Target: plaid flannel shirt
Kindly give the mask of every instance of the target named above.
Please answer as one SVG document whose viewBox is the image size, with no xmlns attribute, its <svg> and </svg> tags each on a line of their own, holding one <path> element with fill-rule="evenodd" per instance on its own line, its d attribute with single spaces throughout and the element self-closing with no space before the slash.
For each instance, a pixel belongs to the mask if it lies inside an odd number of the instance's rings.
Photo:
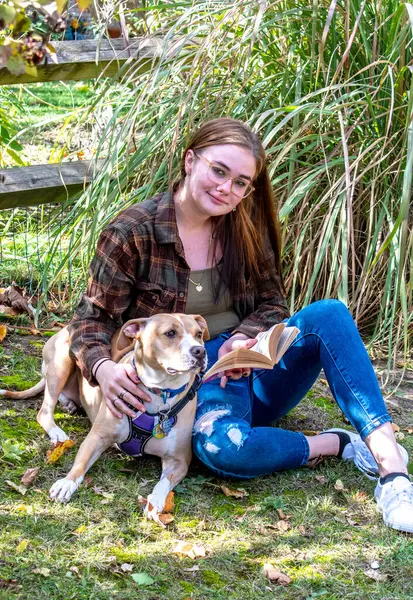
<svg viewBox="0 0 413 600">
<path fill-rule="evenodd" d="M 173 196 L 167 192 L 131 207 L 122 212 L 100 235 L 96 252 L 91 264 L 87 290 L 83 296 L 68 328 L 71 342 L 70 350 L 85 378 L 93 385 L 97 384 L 92 374 L 93 365 L 102 358 L 110 358 L 110 342 L 115 331 L 128 319 L 147 317 L 159 313 L 185 313 L 190 270 L 185 260 L 184 249 L 178 233 Z M 276 270 L 272 249 L 267 249 L 264 264 L 259 265 L 261 277 L 258 292 L 254 295 L 252 288 L 240 272 L 241 283 L 240 292 L 233 300 L 233 307 L 241 321 L 233 333 L 240 332 L 252 338 L 289 316 L 279 274 Z"/>
</svg>

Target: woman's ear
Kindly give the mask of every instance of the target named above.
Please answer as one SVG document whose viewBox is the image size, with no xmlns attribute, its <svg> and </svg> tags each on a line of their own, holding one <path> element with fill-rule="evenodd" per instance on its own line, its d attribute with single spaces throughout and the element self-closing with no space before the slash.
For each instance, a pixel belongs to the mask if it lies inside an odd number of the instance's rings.
<svg viewBox="0 0 413 600">
<path fill-rule="evenodd" d="M 193 164 L 195 157 L 194 153 L 192 149 L 190 149 L 186 152 L 185 159 L 185 171 L 186 175 L 191 175 Z"/>
</svg>

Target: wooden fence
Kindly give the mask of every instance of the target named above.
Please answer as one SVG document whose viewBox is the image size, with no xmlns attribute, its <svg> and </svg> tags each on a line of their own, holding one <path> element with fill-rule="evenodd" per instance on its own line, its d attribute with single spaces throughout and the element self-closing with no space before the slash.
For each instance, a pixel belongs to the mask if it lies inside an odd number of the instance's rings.
<svg viewBox="0 0 413 600">
<path fill-rule="evenodd" d="M 134 63 L 134 68 L 144 71 L 148 69 L 163 51 L 163 40 L 158 38 L 135 38 L 127 42 L 123 39 L 107 40 L 93 40 L 54 42 L 55 55 L 44 64 L 37 67 L 37 78 L 27 74 L 13 76 L 4 68 L 0 68 L 0 85 L 6 85 L 35 82 L 81 80 L 93 79 L 101 76 L 106 77 L 116 76 L 127 61 Z M 51 202 L 60 202 L 80 191 L 92 180 L 94 168 L 98 167 L 99 162 L 76 161 L 25 167 L 18 167 L 7 169 L 0 169 L 0 210 L 26 206 L 34 206 Z"/>
</svg>

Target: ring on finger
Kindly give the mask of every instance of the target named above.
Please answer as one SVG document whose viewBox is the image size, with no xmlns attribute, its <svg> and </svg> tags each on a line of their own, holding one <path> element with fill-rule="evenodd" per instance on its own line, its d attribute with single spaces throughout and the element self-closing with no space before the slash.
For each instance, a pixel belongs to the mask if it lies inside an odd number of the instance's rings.
<svg viewBox="0 0 413 600">
<path fill-rule="evenodd" d="M 113 404 L 116 404 L 117 401 L 120 400 L 120 397 L 116 396 L 113 398 Z"/>
<path fill-rule="evenodd" d="M 124 391 L 126 390 L 122 390 L 119 395 L 118 398 L 121 400 L 123 400 L 126 392 Z"/>
</svg>

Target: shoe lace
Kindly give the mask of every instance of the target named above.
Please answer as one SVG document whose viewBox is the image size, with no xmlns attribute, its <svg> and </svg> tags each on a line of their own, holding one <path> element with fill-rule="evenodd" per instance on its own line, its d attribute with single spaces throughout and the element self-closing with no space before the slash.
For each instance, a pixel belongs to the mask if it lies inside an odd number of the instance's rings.
<svg viewBox="0 0 413 600">
<path fill-rule="evenodd" d="M 377 464 L 374 458 L 365 443 L 361 441 L 354 443 L 354 463 L 361 471 L 365 473 L 368 478 L 372 480 L 376 480 L 378 476 L 377 468 Z M 376 465 L 376 470 L 373 469 Z"/>
<path fill-rule="evenodd" d="M 395 503 L 399 505 L 402 501 L 408 503 L 411 508 L 413 504 L 413 485 L 410 481 L 403 489 L 398 489 L 392 486 L 391 490 L 383 496 L 382 503 L 389 507 L 394 506 Z"/>
</svg>

